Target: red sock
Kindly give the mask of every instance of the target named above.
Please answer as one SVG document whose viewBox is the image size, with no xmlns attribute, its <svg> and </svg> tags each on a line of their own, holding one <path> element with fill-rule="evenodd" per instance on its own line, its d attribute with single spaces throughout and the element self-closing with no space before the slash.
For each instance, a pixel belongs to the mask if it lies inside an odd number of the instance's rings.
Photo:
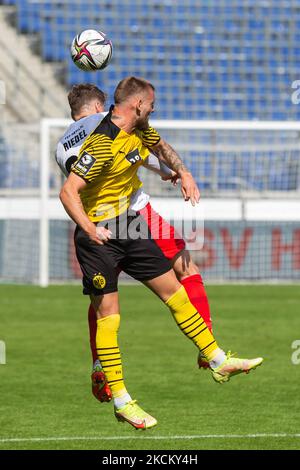
<svg viewBox="0 0 300 470">
<path fill-rule="evenodd" d="M 206 292 L 203 283 L 202 278 L 200 274 L 196 274 L 188 277 L 180 281 L 185 288 L 189 298 L 191 302 L 197 310 L 201 315 L 207 326 L 212 333 L 212 323 L 210 313 L 210 309 L 208 300 Z"/>
<path fill-rule="evenodd" d="M 96 341 L 97 321 L 96 314 L 94 309 L 90 303 L 88 314 L 89 331 L 90 335 L 90 344 L 93 360 L 94 363 L 98 358 L 96 346 Z"/>
</svg>

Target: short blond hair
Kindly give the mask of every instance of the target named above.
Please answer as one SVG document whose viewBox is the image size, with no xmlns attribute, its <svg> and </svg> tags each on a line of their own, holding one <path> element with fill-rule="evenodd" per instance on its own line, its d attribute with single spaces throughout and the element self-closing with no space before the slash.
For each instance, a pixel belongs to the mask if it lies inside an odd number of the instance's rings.
<svg viewBox="0 0 300 470">
<path fill-rule="evenodd" d="M 122 103 L 132 96 L 147 90 L 150 88 L 155 91 L 154 87 L 151 83 L 144 79 L 132 76 L 130 76 L 120 81 L 115 90 L 114 95 L 114 100 L 116 105 Z"/>
</svg>

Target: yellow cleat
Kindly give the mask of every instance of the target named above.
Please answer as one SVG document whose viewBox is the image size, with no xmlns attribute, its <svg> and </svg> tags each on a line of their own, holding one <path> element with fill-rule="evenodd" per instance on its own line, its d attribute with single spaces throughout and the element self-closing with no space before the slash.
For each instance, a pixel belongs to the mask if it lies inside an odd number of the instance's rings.
<svg viewBox="0 0 300 470">
<path fill-rule="evenodd" d="M 118 421 L 123 422 L 127 422 L 137 429 L 148 429 L 153 427 L 157 424 L 157 420 L 153 417 L 140 408 L 137 404 L 136 400 L 131 400 L 133 401 L 128 402 L 125 406 L 119 409 L 115 408 L 115 415 Z"/>
<path fill-rule="evenodd" d="M 230 377 L 242 373 L 248 373 L 257 367 L 262 364 L 263 360 L 261 357 L 253 359 L 242 359 L 233 357 L 230 351 L 227 354 L 226 359 L 221 366 L 217 367 L 218 368 L 211 369 L 213 379 L 219 383 L 229 382 Z"/>
</svg>

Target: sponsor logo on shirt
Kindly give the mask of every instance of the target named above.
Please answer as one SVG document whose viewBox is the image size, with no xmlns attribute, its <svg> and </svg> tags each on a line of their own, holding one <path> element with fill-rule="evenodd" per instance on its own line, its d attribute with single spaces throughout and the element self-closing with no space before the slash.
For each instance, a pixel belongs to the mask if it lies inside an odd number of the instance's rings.
<svg viewBox="0 0 300 470">
<path fill-rule="evenodd" d="M 80 158 L 74 165 L 74 169 L 78 170 L 81 174 L 86 175 L 96 162 L 96 158 L 84 151 Z"/>
</svg>

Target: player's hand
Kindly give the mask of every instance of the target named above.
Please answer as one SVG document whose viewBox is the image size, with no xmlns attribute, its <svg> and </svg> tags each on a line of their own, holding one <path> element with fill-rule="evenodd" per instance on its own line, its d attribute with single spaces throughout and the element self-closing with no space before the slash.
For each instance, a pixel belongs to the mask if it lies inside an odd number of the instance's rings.
<svg viewBox="0 0 300 470">
<path fill-rule="evenodd" d="M 106 242 L 111 238 L 112 234 L 112 232 L 104 227 L 100 226 L 97 226 L 96 228 L 97 236 L 100 242 L 102 242 L 102 244 Z"/>
<path fill-rule="evenodd" d="M 161 179 L 164 181 L 169 181 L 174 185 L 172 186 L 176 186 L 179 178 L 180 178 L 179 175 L 172 170 L 171 174 L 166 176 L 162 176 Z"/>
<path fill-rule="evenodd" d="M 184 172 L 180 174 L 181 182 L 181 191 L 185 201 L 189 201 L 190 200 L 192 205 L 195 206 L 195 204 L 199 202 L 200 198 L 200 192 L 196 183 L 191 173 L 187 172 Z"/>
<path fill-rule="evenodd" d="M 104 227 L 100 226 L 96 226 L 94 225 L 88 232 L 89 237 L 92 242 L 97 244 L 98 245 L 102 245 L 106 242 L 111 238 L 112 232 Z"/>
</svg>

